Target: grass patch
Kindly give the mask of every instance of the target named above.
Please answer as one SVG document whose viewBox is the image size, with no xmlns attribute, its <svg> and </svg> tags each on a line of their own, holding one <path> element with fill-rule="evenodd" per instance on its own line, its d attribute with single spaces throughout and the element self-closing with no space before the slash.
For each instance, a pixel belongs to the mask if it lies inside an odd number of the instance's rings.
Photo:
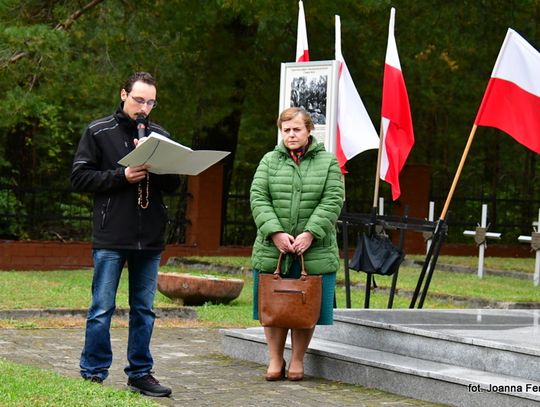
<svg viewBox="0 0 540 407">
<path fill-rule="evenodd" d="M 0 383 L 0 405 L 5 406 L 38 407 L 47 406 L 104 406 L 129 407 L 133 406 L 148 407 L 156 407 L 158 404 L 133 392 L 120 390 L 107 386 L 103 386 L 77 379 L 62 376 L 52 371 L 31 367 L 10 362 L 0 358 L 0 369 L 2 376 Z"/>
<path fill-rule="evenodd" d="M 90 302 L 90 289 L 92 282 L 92 270 L 63 271 L 2 272 L 0 283 L 0 309 L 47 308 L 86 309 Z M 463 302 L 453 301 L 451 297 L 513 302 L 540 302 L 540 291 L 528 280 L 521 280 L 509 277 L 487 276 L 481 280 L 474 274 L 445 272 L 437 270 L 433 276 L 428 295 L 423 308 L 464 308 Z M 253 284 L 251 271 L 234 274 L 172 266 L 164 266 L 160 271 L 187 273 L 197 275 L 212 275 L 221 277 L 240 278 L 244 279 L 244 287 L 239 297 L 227 305 L 206 304 L 196 308 L 199 317 L 199 321 L 157 321 L 158 326 L 184 326 L 189 323 L 215 327 L 232 327 L 255 326 L 259 323 L 252 318 Z M 408 308 L 410 301 L 410 293 L 415 289 L 420 269 L 416 267 L 401 267 L 397 284 L 398 291 L 394 299 L 394 308 Z M 391 277 L 376 276 L 376 281 L 379 288 L 371 292 L 370 308 L 386 308 L 388 301 L 388 290 L 391 284 Z M 361 309 L 364 305 L 364 294 L 365 273 L 350 271 L 351 286 L 351 307 Z M 190 257 L 191 260 L 235 267 L 239 270 L 250 270 L 250 257 Z M 496 268 L 510 270 L 524 270 L 533 265 L 534 259 L 503 259 L 499 262 L 492 259 Z M 0 327 L 33 328 L 47 325 L 46 320 L 34 319 L 35 320 L 2 321 Z M 128 289 L 127 272 L 123 272 L 118 290 L 117 307 L 128 308 Z M 336 300 L 338 308 L 346 308 L 346 302 L 343 269 L 338 274 L 338 286 L 336 292 Z M 466 257 L 445 257 L 440 258 L 441 263 L 449 263 L 469 266 L 477 259 Z M 84 318 L 60 320 L 51 319 L 53 326 L 84 326 Z M 158 292 L 155 304 L 158 308 L 177 307 L 176 303 Z M 114 319 L 114 326 L 126 326 L 124 321 Z"/>
<path fill-rule="evenodd" d="M 196 262 L 209 263 L 217 264 L 225 266 L 251 269 L 251 257 L 241 256 L 190 256 L 185 259 Z"/>
<path fill-rule="evenodd" d="M 498 301 L 505 302 L 540 302 L 540 290 L 534 286 L 531 280 L 522 280 L 510 277 L 494 276 L 486 276 L 482 279 L 478 278 L 476 274 L 459 273 L 436 270 L 431 281 L 430 288 L 423 308 L 452 308 L 463 307 L 450 299 L 441 299 L 437 296 L 445 296 Z M 418 267 L 401 267 L 397 284 L 398 292 L 394 299 L 394 308 L 408 308 L 410 301 L 409 296 L 400 296 L 399 291 L 414 291 L 420 271 Z M 486 267 L 499 270 L 530 272 L 534 271 L 534 258 L 500 258 L 494 257 L 485 259 Z M 362 308 L 364 301 L 364 290 L 361 286 L 365 283 L 366 277 L 365 273 L 350 270 L 350 280 L 353 287 L 351 291 L 351 306 Z M 250 257 L 188 257 L 192 260 L 249 269 L 250 265 Z M 439 256 L 439 263 L 459 265 L 472 268 L 477 268 L 477 257 Z M 386 290 L 374 290 L 371 295 L 370 302 L 370 308 L 387 308 L 388 294 Z M 336 300 L 338 308 L 345 308 L 346 304 L 344 287 L 338 287 L 336 291 Z M 377 276 L 376 281 L 379 288 L 390 289 L 392 277 Z M 251 273 L 247 273 L 244 278 L 246 282 L 243 293 L 244 296 L 246 288 L 252 284 Z M 343 267 L 338 273 L 337 280 L 339 286 L 345 282 Z M 412 259 L 423 260 L 425 256 L 407 256 Z"/>
<path fill-rule="evenodd" d="M 515 271 L 533 273 L 535 265 L 535 259 L 533 254 L 528 258 L 515 258 L 489 257 L 489 253 L 484 259 L 484 266 L 489 269 L 509 271 Z M 190 260 L 217 264 L 221 265 L 247 269 L 251 268 L 250 257 L 200 257 L 195 256 L 186 258 Z M 478 268 L 478 257 L 474 256 L 439 256 L 438 260 L 438 264 L 446 264 L 457 265 L 474 269 Z M 423 255 L 406 255 L 407 259 L 423 261 L 426 257 Z M 342 270 L 343 272 L 343 263 Z"/>
<path fill-rule="evenodd" d="M 0 287 L 0 309 L 46 308 L 85 309 L 89 306 L 92 270 L 61 271 L 1 272 Z M 532 284 L 532 281 L 500 276 L 485 276 L 481 281 L 476 275 L 435 270 L 424 308 L 456 308 L 455 304 L 450 300 L 437 299 L 437 294 L 509 302 L 540 302 L 540 290 Z M 212 326 L 252 326 L 258 323 L 252 320 L 252 276 L 250 271 L 236 274 L 193 269 L 174 266 L 164 266 L 160 271 L 235 278 L 243 278 L 244 287 L 239 297 L 227 305 L 206 304 L 197 308 L 200 322 Z M 400 295 L 399 291 L 411 291 L 415 289 L 420 269 L 416 267 L 401 267 L 397 287 L 398 291 L 394 303 L 394 308 L 407 308 L 410 301 L 409 297 Z M 188 259 L 235 267 L 239 270 L 250 270 L 250 257 L 191 257 Z M 351 291 L 352 307 L 363 307 L 365 274 L 360 272 L 350 271 L 350 280 L 353 287 Z M 529 266 L 534 267 L 534 259 L 505 259 L 491 258 L 493 268 L 505 270 L 526 270 Z M 122 275 L 118 291 L 117 308 L 128 308 L 128 287 L 127 270 Z M 371 294 L 371 308 L 386 308 L 388 294 L 383 290 L 376 290 Z M 457 264 L 470 267 L 477 259 L 473 257 L 458 257 L 442 256 L 439 261 L 446 264 Z M 158 292 L 156 296 L 155 307 L 177 307 L 176 303 Z M 343 287 L 337 287 L 337 308 L 345 308 L 345 291 Z M 381 288 L 389 288 L 391 284 L 391 277 L 376 276 L 376 283 Z M 338 284 L 343 284 L 344 274 L 342 269 L 338 274 Z"/>
<path fill-rule="evenodd" d="M 89 306 L 92 270 L 61 271 L 1 272 L 0 290 L 3 294 L 0 299 L 0 309 L 20 309 L 27 308 L 44 309 L 51 308 L 74 309 L 85 309 Z M 462 307 L 450 297 L 489 300 L 505 302 L 540 302 L 540 291 L 531 281 L 499 276 L 486 276 L 481 281 L 476 275 L 436 270 L 423 308 L 453 308 Z M 239 297 L 227 305 L 206 304 L 196 308 L 200 320 L 190 322 L 204 326 L 229 327 L 256 326 L 259 322 L 252 320 L 252 301 L 253 279 L 250 271 L 241 274 L 240 270 L 250 270 L 250 257 L 190 257 L 191 260 L 234 267 L 238 268 L 239 274 L 234 274 L 172 266 L 163 266 L 160 271 L 216 276 L 223 278 L 243 278 L 244 287 Z M 403 293 L 414 291 L 420 271 L 418 267 L 401 267 L 397 284 L 397 293 L 394 299 L 394 308 L 408 308 L 411 298 Z M 376 282 L 379 288 L 372 292 L 370 300 L 370 308 L 387 308 L 388 290 L 391 284 L 391 277 L 376 276 Z M 364 304 L 364 292 L 365 274 L 350 270 L 351 290 L 351 307 L 362 308 Z M 490 258 L 490 267 L 502 270 L 524 271 L 534 266 L 534 259 L 512 259 Z M 126 270 L 122 276 L 118 290 L 117 307 L 128 308 L 128 274 Z M 33 328 L 46 326 L 46 320 L 1 321 L 0 327 Z M 446 264 L 454 264 L 469 267 L 476 265 L 477 259 L 473 257 L 458 257 L 442 256 L 439 261 Z M 336 300 L 338 308 L 346 308 L 343 269 L 338 274 L 338 287 L 336 291 Z M 158 292 L 156 296 L 155 306 L 161 308 L 178 306 L 175 302 Z M 158 326 L 185 326 L 190 321 L 158 321 Z M 84 326 L 84 318 L 72 320 L 64 320 L 65 326 Z M 125 322 L 114 319 L 115 326 L 125 326 Z M 63 322 L 57 321 L 52 324 L 58 327 Z M 420 255 L 410 258 L 423 259 Z"/>
<path fill-rule="evenodd" d="M 484 257 L 484 268 L 486 269 L 523 272 L 528 273 L 534 273 L 535 261 L 534 255 L 532 253 L 530 258 L 518 258 Z M 474 256 L 439 256 L 437 264 L 442 264 L 455 265 L 478 270 L 478 257 Z M 406 257 L 408 258 L 423 261 L 426 256 L 412 255 Z"/>
<path fill-rule="evenodd" d="M 532 281 L 500 276 L 486 276 L 481 280 L 474 274 L 469 274 L 452 272 L 436 271 L 433 275 L 424 308 L 440 308 L 436 303 L 432 302 L 435 296 L 440 295 L 507 302 L 540 302 L 540 289 L 533 285 Z M 414 291 L 418 280 L 420 269 L 408 267 L 401 267 L 397 283 L 398 295 L 400 290 Z M 379 288 L 390 289 L 392 277 L 376 276 L 375 280 Z M 365 274 L 353 271 L 350 279 L 352 284 L 365 284 Z M 449 307 L 452 307 L 450 302 Z"/>
</svg>

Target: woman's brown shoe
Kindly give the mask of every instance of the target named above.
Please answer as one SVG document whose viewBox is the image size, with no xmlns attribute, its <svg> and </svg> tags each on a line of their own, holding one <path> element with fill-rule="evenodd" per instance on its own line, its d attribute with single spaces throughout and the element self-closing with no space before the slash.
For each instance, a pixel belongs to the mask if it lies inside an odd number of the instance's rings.
<svg viewBox="0 0 540 407">
<path fill-rule="evenodd" d="M 279 381 L 284 379 L 285 377 L 286 367 L 286 363 L 284 360 L 283 363 L 281 371 L 277 372 L 267 372 L 265 376 L 266 381 Z"/>
<path fill-rule="evenodd" d="M 304 379 L 304 373 L 303 371 L 299 372 L 291 372 L 290 369 L 287 373 L 287 379 L 290 381 L 300 381 Z"/>
</svg>

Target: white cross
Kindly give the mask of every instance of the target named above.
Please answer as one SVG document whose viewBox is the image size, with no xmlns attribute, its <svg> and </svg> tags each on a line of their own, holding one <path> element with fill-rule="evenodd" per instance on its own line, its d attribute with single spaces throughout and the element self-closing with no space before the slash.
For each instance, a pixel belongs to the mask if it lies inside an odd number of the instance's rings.
<svg viewBox="0 0 540 407">
<path fill-rule="evenodd" d="M 475 231 L 466 230 L 462 233 L 466 236 L 473 236 L 476 242 L 479 246 L 478 276 L 480 279 L 483 278 L 484 264 L 484 254 L 486 247 L 486 239 L 501 239 L 501 233 L 493 232 L 487 232 L 487 204 L 482 204 L 482 212 L 481 223 L 479 227 L 477 227 Z"/>
<path fill-rule="evenodd" d="M 534 275 L 533 277 L 534 285 L 537 286 L 540 284 L 540 208 L 539 210 L 539 215 L 538 222 L 533 222 L 533 233 L 532 231 L 531 236 L 520 235 L 517 239 L 521 242 L 530 243 L 532 248 L 536 251 L 536 255 Z M 535 224 L 537 228 L 534 230 Z"/>
</svg>

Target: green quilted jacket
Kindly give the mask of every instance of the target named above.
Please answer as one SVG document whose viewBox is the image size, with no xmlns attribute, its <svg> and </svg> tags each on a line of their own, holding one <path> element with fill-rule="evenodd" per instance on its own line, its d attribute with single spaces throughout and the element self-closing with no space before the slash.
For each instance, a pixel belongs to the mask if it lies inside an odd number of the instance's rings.
<svg viewBox="0 0 540 407">
<path fill-rule="evenodd" d="M 263 272 L 272 272 L 276 269 L 279 252 L 271 238 L 272 233 L 283 231 L 295 236 L 307 230 L 314 236 L 312 244 L 304 254 L 306 271 L 310 274 L 323 274 L 337 271 L 339 266 L 339 255 L 336 237 L 336 222 L 342 207 L 344 196 L 343 180 L 337 160 L 333 154 L 325 151 L 324 146 L 311 137 L 311 143 L 300 164 L 295 164 L 282 141 L 275 149 L 264 156 L 259 164 L 252 183 L 250 193 L 251 208 L 257 231 L 252 254 L 252 267 Z M 282 273 L 287 274 L 294 255 L 288 254 L 282 262 Z"/>
</svg>

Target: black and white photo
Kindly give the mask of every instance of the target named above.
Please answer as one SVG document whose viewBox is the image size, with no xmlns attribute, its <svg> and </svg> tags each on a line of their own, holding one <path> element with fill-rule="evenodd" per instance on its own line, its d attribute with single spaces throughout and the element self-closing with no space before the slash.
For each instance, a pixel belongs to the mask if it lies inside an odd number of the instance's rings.
<svg viewBox="0 0 540 407">
<path fill-rule="evenodd" d="M 281 70 L 280 101 L 279 106 L 280 111 L 290 107 L 301 107 L 309 113 L 315 126 L 312 135 L 325 145 L 327 151 L 335 152 L 335 139 L 337 99 L 337 87 L 338 61 L 314 61 L 312 62 L 290 63 L 282 63 Z M 278 143 L 281 137 L 278 133 Z"/>
</svg>

